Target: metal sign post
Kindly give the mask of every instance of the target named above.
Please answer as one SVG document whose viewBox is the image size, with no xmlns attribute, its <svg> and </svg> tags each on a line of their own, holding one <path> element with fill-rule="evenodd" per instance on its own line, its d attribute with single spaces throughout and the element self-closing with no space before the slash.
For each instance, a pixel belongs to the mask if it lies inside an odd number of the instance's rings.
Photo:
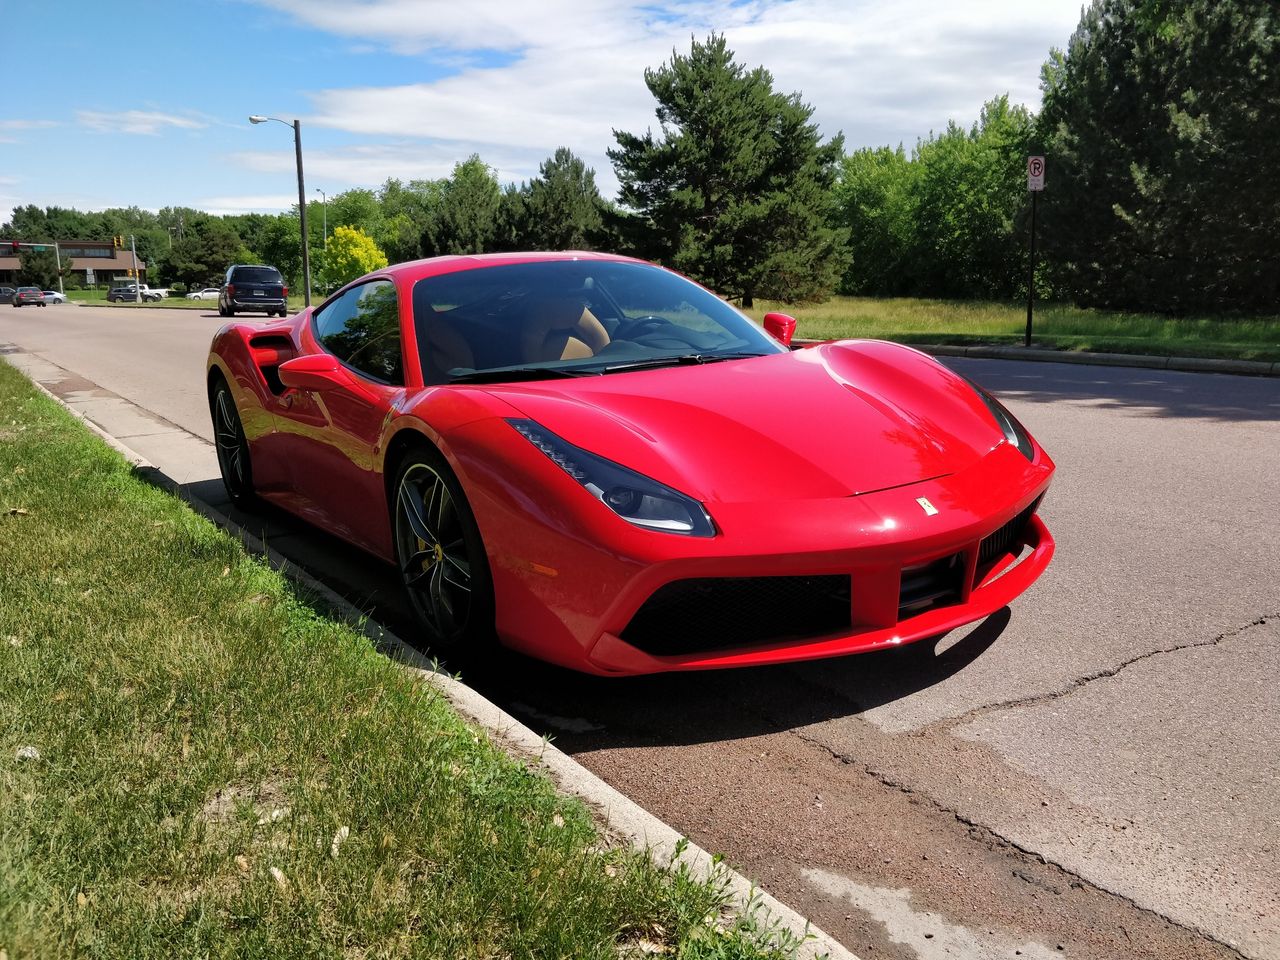
<svg viewBox="0 0 1280 960">
<path fill-rule="evenodd" d="M 141 281 L 137 263 L 136 248 L 136 241 L 134 235 L 130 235 L 130 244 L 133 267 L 135 298 L 135 303 L 142 303 L 141 288 Z"/>
<path fill-rule="evenodd" d="M 1036 226 L 1037 201 L 1039 193 L 1044 189 L 1045 160 L 1043 156 L 1029 156 L 1027 160 L 1027 177 L 1028 189 L 1032 198 L 1029 250 L 1027 316 L 1024 346 L 1030 347 L 1032 336 L 1034 296 Z"/>
</svg>

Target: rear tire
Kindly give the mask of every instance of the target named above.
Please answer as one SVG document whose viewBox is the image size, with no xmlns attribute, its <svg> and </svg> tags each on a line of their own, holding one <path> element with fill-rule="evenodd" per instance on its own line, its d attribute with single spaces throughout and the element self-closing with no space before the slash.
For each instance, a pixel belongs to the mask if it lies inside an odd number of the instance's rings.
<svg viewBox="0 0 1280 960">
<path fill-rule="evenodd" d="M 231 503 L 241 509 L 251 509 L 258 503 L 254 489 L 250 453 L 240 417 L 229 386 L 223 377 L 219 376 L 210 397 L 210 406 L 215 436 L 215 445 L 221 475 Z"/>
<path fill-rule="evenodd" d="M 424 444 L 410 449 L 397 468 L 390 505 L 396 560 L 410 605 L 431 650 L 458 663 L 475 662 L 477 657 L 492 650 L 495 644 L 493 587 L 488 559 L 477 525 L 460 484 L 444 457 L 435 449 Z"/>
</svg>

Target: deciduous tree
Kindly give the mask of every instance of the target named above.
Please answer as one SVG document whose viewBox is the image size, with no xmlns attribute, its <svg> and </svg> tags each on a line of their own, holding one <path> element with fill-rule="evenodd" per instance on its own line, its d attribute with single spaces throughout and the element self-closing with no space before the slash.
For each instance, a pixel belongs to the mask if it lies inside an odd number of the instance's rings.
<svg viewBox="0 0 1280 960">
<path fill-rule="evenodd" d="M 370 236 L 355 228 L 340 226 L 332 230 L 324 257 L 321 278 L 328 288 L 336 288 L 365 274 L 388 265 L 387 257 Z"/>
<path fill-rule="evenodd" d="M 838 216 L 849 232 L 849 263 L 841 283 L 841 292 L 857 295 L 900 295 L 912 292 L 919 276 L 915 263 L 918 242 L 915 221 L 917 167 L 900 146 L 895 149 L 887 147 L 858 149 L 843 159 L 835 193 Z"/>
</svg>

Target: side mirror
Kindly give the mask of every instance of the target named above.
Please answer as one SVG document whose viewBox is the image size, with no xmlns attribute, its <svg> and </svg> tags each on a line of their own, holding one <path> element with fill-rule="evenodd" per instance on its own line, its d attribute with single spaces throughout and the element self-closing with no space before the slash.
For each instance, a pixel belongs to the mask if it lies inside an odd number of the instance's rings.
<svg viewBox="0 0 1280 960">
<path fill-rule="evenodd" d="M 789 347 L 797 325 L 796 319 L 788 315 L 780 313 L 767 313 L 763 319 L 763 325 L 767 333 L 783 345 Z"/>
<path fill-rule="evenodd" d="M 350 382 L 350 378 L 334 356 L 322 354 L 300 356 L 282 363 L 278 368 L 278 374 L 281 382 L 287 387 L 318 392 L 347 387 Z"/>
</svg>

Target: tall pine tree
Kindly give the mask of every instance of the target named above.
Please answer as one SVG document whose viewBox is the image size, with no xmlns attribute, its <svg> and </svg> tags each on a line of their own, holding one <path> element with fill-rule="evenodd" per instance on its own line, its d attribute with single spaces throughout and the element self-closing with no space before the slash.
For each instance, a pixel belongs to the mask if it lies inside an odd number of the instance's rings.
<svg viewBox="0 0 1280 960">
<path fill-rule="evenodd" d="M 1043 241 L 1059 290 L 1085 303 L 1168 311 L 1275 310 L 1280 299 L 1280 245 L 1274 237 L 1280 214 L 1280 28 L 1280 6 L 1270 0 L 1097 0 L 1085 12 L 1065 53 L 1056 53 L 1043 70 L 1044 104 L 1039 126 L 1049 154 Z"/>
<path fill-rule="evenodd" d="M 687 57 L 674 53 L 669 64 L 645 71 L 645 82 L 656 100 L 661 136 L 614 131 L 618 146 L 608 151 L 621 184 L 621 202 L 637 214 L 647 243 L 638 250 L 692 276 L 728 298 L 750 305 L 755 297 L 793 302 L 826 298 L 841 277 L 846 259 L 844 232 L 833 226 L 833 187 L 844 141 L 839 135 L 822 145 L 810 108 L 795 94 L 775 93 L 771 75 L 761 67 L 749 70 L 735 61 L 722 36 L 713 34 L 705 43 L 694 41 Z"/>
</svg>

